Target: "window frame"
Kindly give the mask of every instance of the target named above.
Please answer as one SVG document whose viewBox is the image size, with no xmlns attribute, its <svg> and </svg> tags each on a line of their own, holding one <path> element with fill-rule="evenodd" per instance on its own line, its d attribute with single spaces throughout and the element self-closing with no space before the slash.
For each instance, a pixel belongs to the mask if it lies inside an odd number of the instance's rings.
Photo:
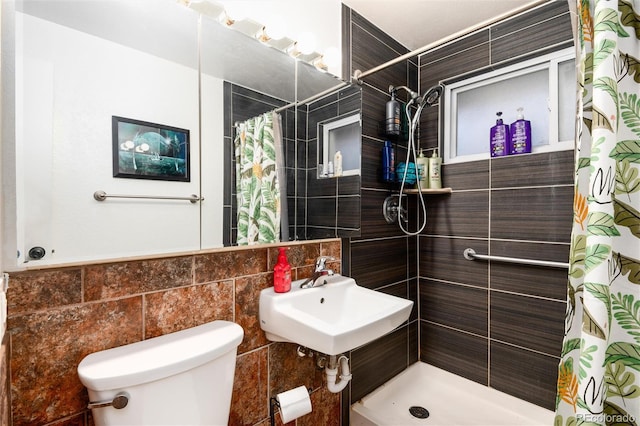
<svg viewBox="0 0 640 426">
<path fill-rule="evenodd" d="M 457 147 L 457 112 L 458 104 L 457 99 L 459 94 L 487 85 L 536 72 L 541 70 L 548 69 L 548 95 L 547 100 L 549 119 L 549 144 L 532 147 L 532 153 L 553 152 L 574 149 L 574 140 L 559 140 L 559 97 L 558 84 L 559 77 L 558 70 L 559 64 L 575 58 L 575 50 L 571 48 L 566 48 L 512 65 L 465 79 L 459 80 L 449 84 L 445 84 L 443 115 L 443 137 L 441 149 L 444 164 L 449 164 L 491 159 L 488 139 L 486 145 L 486 152 L 459 156 L 455 155 Z M 486 139 L 486 134 L 481 136 Z"/>
<path fill-rule="evenodd" d="M 324 121 L 317 124 L 318 129 L 317 133 L 319 137 L 318 143 L 317 178 L 338 177 L 333 175 L 328 176 L 322 175 L 323 171 L 321 165 L 325 165 L 333 161 L 334 156 L 330 155 L 331 141 L 330 135 L 333 130 L 353 125 L 357 125 L 361 135 L 362 122 L 360 112 L 355 113 L 351 113 Z M 356 176 L 360 175 L 361 161 L 357 168 L 353 169 L 343 169 L 341 176 Z M 335 145 L 334 147 L 334 155 L 335 153 Z"/>
</svg>

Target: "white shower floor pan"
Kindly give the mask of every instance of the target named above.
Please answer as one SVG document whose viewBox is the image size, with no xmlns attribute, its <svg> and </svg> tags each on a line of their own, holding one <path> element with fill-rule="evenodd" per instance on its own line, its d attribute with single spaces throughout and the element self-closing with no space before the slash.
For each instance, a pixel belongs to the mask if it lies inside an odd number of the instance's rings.
<svg viewBox="0 0 640 426">
<path fill-rule="evenodd" d="M 548 410 L 422 362 L 418 362 L 412 365 L 406 370 L 365 397 L 351 407 L 350 426 L 461 426 L 465 425 L 486 426 L 500 426 L 553 425 L 554 413 Z M 426 418 L 415 418 L 408 410 L 413 406 L 424 407 L 430 415 Z"/>
</svg>

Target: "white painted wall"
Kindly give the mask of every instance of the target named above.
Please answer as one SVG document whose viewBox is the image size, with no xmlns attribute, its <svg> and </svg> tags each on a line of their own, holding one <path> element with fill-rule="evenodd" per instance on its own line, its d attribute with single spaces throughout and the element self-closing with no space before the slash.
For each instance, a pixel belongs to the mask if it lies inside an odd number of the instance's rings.
<svg viewBox="0 0 640 426">
<path fill-rule="evenodd" d="M 92 198 L 97 189 L 113 194 L 131 194 L 181 196 L 200 193 L 198 79 L 196 70 L 18 12 L 17 17 L 17 125 L 16 146 L 21 148 L 17 154 L 17 201 L 25 222 L 19 228 L 23 242 L 18 264 L 24 262 L 30 246 L 43 246 L 48 254 L 38 264 L 78 261 L 200 249 L 200 204 L 186 201 L 129 200 L 109 199 L 100 203 Z M 112 115 L 121 116 L 190 130 L 191 148 L 191 183 L 117 178 L 112 177 L 112 153 L 111 120 Z M 203 133 L 217 134 L 222 144 L 222 81 L 207 80 L 211 96 L 205 105 L 210 118 L 203 123 Z M 203 221 L 216 220 L 212 207 L 223 205 L 214 199 L 221 196 L 222 181 L 221 168 L 213 166 L 207 177 L 219 181 L 219 187 L 208 185 L 204 191 Z M 218 229 L 219 234 L 208 232 L 207 246 L 221 245 L 221 222 L 215 225 L 208 224 L 207 229 Z"/>
<path fill-rule="evenodd" d="M 4 1 L 0 3 L 2 28 L 0 44 L 1 48 L 1 95 L 0 100 L 2 107 L 0 136 L 1 134 L 1 160 L 0 164 L 2 180 L 2 191 L 0 198 L 2 226 L 1 238 L 2 244 L 2 270 L 15 263 L 16 255 L 16 226 L 17 220 L 15 192 L 7 189 L 15 187 L 15 146 L 13 142 L 15 138 L 15 38 L 14 2 Z"/>
</svg>

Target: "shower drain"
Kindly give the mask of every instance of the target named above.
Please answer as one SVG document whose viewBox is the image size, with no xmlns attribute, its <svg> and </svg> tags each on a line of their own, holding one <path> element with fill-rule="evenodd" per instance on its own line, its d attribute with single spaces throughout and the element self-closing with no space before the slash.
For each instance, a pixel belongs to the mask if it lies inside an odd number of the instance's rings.
<svg viewBox="0 0 640 426">
<path fill-rule="evenodd" d="M 429 417 L 429 412 L 426 408 L 419 406 L 413 406 L 409 408 L 409 410 L 410 414 L 415 417 L 421 419 L 425 419 Z"/>
</svg>

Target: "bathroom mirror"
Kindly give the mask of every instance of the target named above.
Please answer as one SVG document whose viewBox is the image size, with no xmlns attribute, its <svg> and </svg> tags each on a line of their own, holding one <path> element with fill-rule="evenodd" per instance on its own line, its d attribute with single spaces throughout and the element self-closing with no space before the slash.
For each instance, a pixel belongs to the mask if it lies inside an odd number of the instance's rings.
<svg viewBox="0 0 640 426">
<path fill-rule="evenodd" d="M 341 81 L 239 32 L 230 29 L 172 0 L 150 2 L 138 0 L 85 1 L 71 0 L 25 0 L 16 2 L 15 27 L 16 51 L 16 187 L 15 191 L 17 267 L 45 265 L 190 251 L 223 246 L 223 212 L 227 201 L 231 200 L 233 170 L 221 160 L 232 153 L 225 141 L 231 138 L 232 120 L 224 115 L 227 102 L 251 102 L 251 98 L 225 98 L 225 85 L 232 85 L 280 100 L 273 108 L 307 99 L 338 85 Z M 159 128 L 176 128 L 189 130 L 191 167 L 189 182 L 114 177 L 111 122 L 113 116 L 152 123 Z M 290 108 L 291 126 L 298 108 Z"/>
</svg>

